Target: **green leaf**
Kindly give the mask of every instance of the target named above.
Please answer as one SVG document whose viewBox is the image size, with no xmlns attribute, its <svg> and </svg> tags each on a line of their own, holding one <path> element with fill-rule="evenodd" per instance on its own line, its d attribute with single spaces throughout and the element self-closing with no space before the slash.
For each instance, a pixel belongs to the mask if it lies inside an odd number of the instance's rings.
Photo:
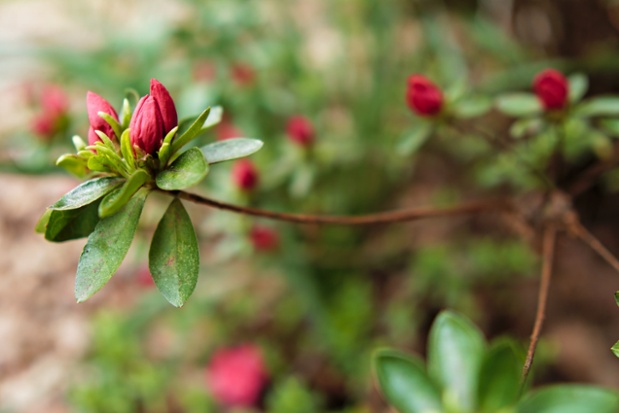
<svg viewBox="0 0 619 413">
<path fill-rule="evenodd" d="M 493 344 L 484 357 L 479 375 L 478 399 L 480 411 L 486 413 L 494 413 L 498 411 L 502 408 L 512 406 L 518 401 L 520 388 L 521 372 L 522 361 L 517 355 L 511 342 L 506 340 L 501 340 Z"/>
<path fill-rule="evenodd" d="M 72 142 L 76 150 L 76 152 L 78 152 L 85 149 L 87 145 L 87 143 L 78 135 L 74 135 L 72 138 Z"/>
<path fill-rule="evenodd" d="M 209 115 L 211 108 L 209 107 L 202 112 L 185 132 L 174 140 L 172 143 L 170 154 L 173 155 L 184 146 L 192 140 L 199 136 L 202 131 L 202 127 Z"/>
<path fill-rule="evenodd" d="M 587 76 L 581 73 L 577 73 L 572 75 L 568 77 L 569 85 L 569 102 L 573 104 L 581 100 L 587 92 L 589 84 Z"/>
<path fill-rule="evenodd" d="M 619 291 L 616 291 L 615 296 L 615 300 L 618 307 L 619 305 Z"/>
<path fill-rule="evenodd" d="M 519 139 L 528 134 L 532 134 L 538 132 L 544 124 L 542 120 L 538 116 L 533 118 L 524 118 L 516 120 L 510 127 L 510 135 L 515 138 Z"/>
<path fill-rule="evenodd" d="M 430 332 L 428 352 L 428 369 L 430 377 L 444 389 L 443 399 L 446 408 L 463 412 L 475 412 L 477 400 L 478 376 L 484 354 L 484 339 L 481 333 L 472 322 L 460 315 L 449 311 L 444 311 L 438 316 L 433 325 Z"/>
<path fill-rule="evenodd" d="M 234 138 L 212 143 L 201 147 L 202 152 L 208 163 L 211 164 L 235 159 L 248 156 L 256 152 L 262 148 L 263 142 L 259 140 L 250 138 Z"/>
<path fill-rule="evenodd" d="M 492 106 L 492 100 L 485 96 L 473 96 L 460 100 L 455 104 L 453 109 L 454 113 L 457 118 L 464 119 L 481 116 L 490 110 Z"/>
<path fill-rule="evenodd" d="M 121 136 L 122 130 L 120 123 L 109 114 L 105 112 L 101 111 L 97 114 L 107 122 L 114 132 L 114 133 L 117 138 Z"/>
<path fill-rule="evenodd" d="M 77 269 L 75 288 L 75 295 L 78 302 L 84 302 L 106 284 L 119 267 L 128 251 L 136 231 L 143 206 L 148 193 L 147 189 L 142 189 L 118 213 L 100 220 L 90 235 L 81 255 Z"/>
<path fill-rule="evenodd" d="M 610 135 L 615 138 L 619 137 L 619 119 L 604 119 L 600 121 L 600 127 Z"/>
<path fill-rule="evenodd" d="M 538 98 L 534 94 L 526 93 L 513 93 L 511 94 L 503 95 L 496 100 L 496 104 L 499 111 L 503 112 L 504 114 L 516 117 L 529 116 L 541 113 L 542 111 L 542 106 Z"/>
<path fill-rule="evenodd" d="M 615 356 L 619 358 L 619 341 L 617 341 L 611 348 L 611 350 Z"/>
<path fill-rule="evenodd" d="M 381 390 L 387 401 L 401 413 L 442 413 L 440 393 L 425 372 L 422 361 L 393 350 L 379 350 L 374 355 L 373 360 L 374 370 Z"/>
<path fill-rule="evenodd" d="M 589 99 L 583 102 L 574 108 L 574 114 L 581 117 L 602 116 L 610 116 L 619 115 L 619 97 L 609 96 L 602 96 Z"/>
<path fill-rule="evenodd" d="M 125 129 L 123 133 L 121 134 L 120 139 L 120 147 L 123 158 L 131 170 L 136 169 L 136 164 L 135 153 L 131 144 L 130 135 L 130 129 Z"/>
<path fill-rule="evenodd" d="M 516 412 L 519 413 L 617 413 L 619 410 L 619 395 L 617 392 L 593 386 L 573 385 L 559 385 L 548 387 L 532 392 L 519 403 Z"/>
<path fill-rule="evenodd" d="M 93 202 L 107 194 L 122 184 L 123 179 L 115 177 L 105 177 L 88 180 L 71 190 L 49 208 L 53 210 L 65 210 L 76 209 Z"/>
<path fill-rule="evenodd" d="M 56 162 L 56 165 L 63 168 L 68 172 L 80 178 L 87 176 L 89 172 L 88 163 L 87 159 L 77 155 L 73 154 L 65 154 L 60 156 Z"/>
<path fill-rule="evenodd" d="M 46 209 L 46 210 L 39 220 L 35 226 L 35 232 L 37 233 L 44 234 L 46 231 L 47 226 L 51 216 L 52 210 L 50 209 Z"/>
<path fill-rule="evenodd" d="M 156 183 L 159 188 L 165 190 L 181 190 L 197 184 L 208 174 L 209 169 L 209 165 L 200 149 L 194 147 L 184 152 L 166 169 L 160 172 L 156 178 Z"/>
<path fill-rule="evenodd" d="M 191 220 L 180 200 L 176 197 L 165 212 L 154 233 L 149 253 L 149 267 L 155 283 L 162 294 L 172 305 L 179 307 L 183 305 L 195 289 L 199 272 L 199 252 L 197 240 Z"/>
<path fill-rule="evenodd" d="M 419 122 L 407 131 L 405 133 L 397 145 L 396 151 L 402 156 L 409 156 L 413 154 L 425 143 L 432 133 L 434 129 L 432 124 L 428 122 Z"/>
<path fill-rule="evenodd" d="M 142 186 L 151 178 L 149 173 L 142 169 L 138 169 L 126 180 L 122 186 L 106 195 L 99 206 L 99 217 L 104 218 L 113 215 L 121 209 Z"/>
<path fill-rule="evenodd" d="M 216 106 L 212 107 L 210 112 L 206 120 L 202 126 L 202 130 L 204 130 L 209 128 L 219 123 L 220 123 L 221 120 L 223 116 L 223 108 L 220 106 Z"/>
<path fill-rule="evenodd" d="M 45 238 L 50 241 L 59 242 L 82 238 L 90 235 L 99 221 L 98 210 L 99 201 L 95 201 L 89 204 L 74 209 L 60 210 L 51 210 L 48 221 L 45 225 Z"/>
</svg>

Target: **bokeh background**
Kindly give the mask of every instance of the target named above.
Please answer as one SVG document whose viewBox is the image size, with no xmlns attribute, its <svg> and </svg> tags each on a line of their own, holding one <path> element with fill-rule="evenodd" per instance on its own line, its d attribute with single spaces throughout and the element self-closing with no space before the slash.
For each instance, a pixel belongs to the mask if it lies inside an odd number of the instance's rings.
<svg viewBox="0 0 619 413">
<path fill-rule="evenodd" d="M 533 74 L 549 66 L 590 76 L 590 95 L 619 92 L 619 3 L 611 0 L 392 0 L 292 1 L 208 0 L 141 1 L 1 0 L 0 5 L 0 347 L 0 412 L 214 412 L 231 410 L 282 413 L 389 411 L 372 383 L 370 355 L 382 345 L 424 354 L 428 328 L 439 310 L 450 307 L 471 317 L 491 339 L 505 334 L 525 344 L 533 324 L 539 268 L 538 245 L 498 215 L 436 219 L 398 225 L 357 228 L 305 226 L 264 221 L 187 204 L 202 247 L 201 274 L 196 292 L 182 309 L 170 307 L 150 283 L 146 266 L 148 241 L 167 201 L 163 198 L 150 199 L 136 239 L 122 268 L 105 288 L 86 303 L 77 305 L 73 297 L 74 273 L 84 240 L 51 245 L 33 231 L 44 209 L 79 182 L 53 166 L 58 155 L 71 151 L 71 135 L 86 135 L 85 94 L 92 89 L 118 108 L 128 87 L 144 95 L 153 76 L 169 88 L 182 118 L 196 115 L 209 105 L 223 106 L 224 120 L 200 139 L 205 143 L 233 136 L 257 137 L 266 147 L 252 158 L 260 176 L 257 188 L 249 194 L 236 188 L 230 165 L 214 166 L 203 186 L 194 191 L 230 202 L 281 211 L 332 214 L 358 214 L 405 207 L 452 205 L 464 200 L 519 193 L 480 160 L 494 157 L 488 148 L 462 136 L 435 136 L 421 148 L 407 140 L 418 122 L 404 102 L 407 76 L 422 72 L 443 87 L 471 89 L 490 96 L 513 90 L 529 90 Z M 547 320 L 535 370 L 535 384 L 578 381 L 619 388 L 619 362 L 608 349 L 619 337 L 619 312 L 613 300 L 619 276 L 577 239 L 560 238 Z M 266 373 L 260 380 L 260 397 L 248 407 L 221 406 L 204 379 L 215 353 L 242 345 L 258 349 Z M 619 252 L 618 185 L 597 185 L 575 200 L 586 226 L 615 252 Z M 288 138 L 286 124 L 292 116 L 304 116 L 312 123 L 316 138 L 310 150 Z M 481 119 L 489 127 L 506 134 L 510 120 L 494 110 Z M 51 96 L 62 115 L 45 124 L 45 99 Z M 567 182 L 591 161 L 587 158 L 564 173 Z"/>
</svg>

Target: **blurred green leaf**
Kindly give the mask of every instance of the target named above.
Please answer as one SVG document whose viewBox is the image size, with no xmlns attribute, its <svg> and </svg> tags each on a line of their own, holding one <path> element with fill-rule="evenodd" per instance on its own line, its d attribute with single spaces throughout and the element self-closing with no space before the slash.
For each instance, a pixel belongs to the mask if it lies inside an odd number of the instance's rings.
<svg viewBox="0 0 619 413">
<path fill-rule="evenodd" d="M 618 307 L 619 305 L 619 292 L 618 290 L 615 294 L 615 300 Z"/>
<path fill-rule="evenodd" d="M 396 149 L 399 154 L 403 156 L 409 156 L 415 153 L 427 140 L 431 135 L 433 131 L 433 125 L 428 122 L 418 122 L 403 134 L 403 136 L 398 143 Z"/>
<path fill-rule="evenodd" d="M 533 134 L 539 131 L 544 124 L 541 118 L 537 117 L 532 118 L 524 118 L 516 120 L 510 127 L 510 135 L 513 137 L 518 139 L 523 137 L 528 134 Z"/>
<path fill-rule="evenodd" d="M 447 410 L 456 408 L 463 412 L 474 412 L 477 406 L 477 399 L 478 377 L 484 355 L 485 342 L 481 333 L 473 323 L 461 315 L 448 311 L 443 311 L 436 319 L 430 331 L 428 350 L 428 371 L 431 378 L 443 388 L 443 398 Z"/>
<path fill-rule="evenodd" d="M 159 173 L 156 178 L 156 183 L 158 187 L 164 190 L 181 190 L 197 184 L 205 178 L 209 170 L 209 165 L 200 149 L 194 147 L 189 149 L 181 154 L 169 167 Z"/>
<path fill-rule="evenodd" d="M 212 143 L 201 147 L 202 152 L 209 164 L 221 162 L 248 156 L 256 152 L 262 148 L 263 142 L 257 139 L 247 138 L 234 138 Z"/>
<path fill-rule="evenodd" d="M 215 125 L 221 122 L 221 120 L 223 116 L 223 108 L 220 106 L 216 106 L 212 107 L 210 112 L 206 120 L 202 126 L 202 131 Z"/>
<path fill-rule="evenodd" d="M 99 207 L 99 216 L 102 218 L 113 215 L 121 209 L 131 198 L 150 178 L 150 174 L 142 169 L 138 169 L 128 178 L 120 188 L 114 190 L 104 197 Z"/>
<path fill-rule="evenodd" d="M 100 220 L 89 237 L 78 264 L 75 285 L 75 295 L 78 302 L 83 302 L 89 298 L 107 283 L 112 276 L 117 270 L 128 251 L 136 231 L 142 209 L 146 198 L 149 193 L 147 189 L 141 189 L 118 213 Z"/>
<path fill-rule="evenodd" d="M 518 405 L 516 412 L 519 413 L 617 413 L 619 410 L 619 394 L 614 391 L 603 389 L 598 387 L 579 385 L 557 385 L 534 391 L 524 398 Z"/>
<path fill-rule="evenodd" d="M 610 116 L 619 115 L 619 97 L 609 96 L 602 96 L 600 97 L 595 97 L 582 102 L 574 108 L 574 115 L 581 117 L 602 116 Z"/>
<path fill-rule="evenodd" d="M 587 76 L 581 73 L 577 73 L 572 75 L 568 77 L 569 85 L 569 102 L 573 104 L 581 100 L 587 92 L 589 84 Z"/>
<path fill-rule="evenodd" d="M 93 201 L 92 203 L 74 209 L 62 210 L 52 210 L 45 225 L 45 238 L 50 241 L 59 242 L 82 238 L 91 234 L 99 220 L 98 211 L 99 201 Z"/>
<path fill-rule="evenodd" d="M 149 267 L 154 281 L 162 295 L 173 305 L 179 307 L 183 305 L 195 289 L 199 272 L 199 248 L 193 225 L 181 201 L 176 197 L 165 212 L 154 233 L 149 253 Z"/>
<path fill-rule="evenodd" d="M 490 346 L 483 360 L 479 376 L 478 398 L 480 411 L 486 413 L 494 413 L 502 409 L 513 405 L 518 401 L 520 389 L 521 371 L 523 361 L 517 356 L 512 343 L 506 340 L 500 340 Z"/>
<path fill-rule="evenodd" d="M 453 108 L 454 113 L 457 118 L 466 119 L 480 116 L 484 114 L 490 110 L 492 106 L 492 100 L 486 96 L 472 96 L 458 101 Z"/>
<path fill-rule="evenodd" d="M 534 94 L 528 93 L 514 93 L 501 96 L 496 100 L 496 104 L 499 111 L 503 112 L 504 114 L 516 117 L 531 116 L 542 112 L 542 106 L 538 98 Z"/>
<path fill-rule="evenodd" d="M 49 208 L 53 210 L 65 210 L 76 209 L 91 203 L 104 196 L 123 183 L 124 180 L 117 177 L 104 177 L 102 178 L 96 178 L 84 182 L 67 193 L 59 200 L 51 206 Z"/>
<path fill-rule="evenodd" d="M 600 124 L 601 128 L 615 138 L 619 137 L 619 119 L 604 119 L 599 122 L 601 123 Z"/>
<path fill-rule="evenodd" d="M 619 358 L 619 341 L 617 341 L 611 348 L 611 350 L 615 356 Z"/>
<path fill-rule="evenodd" d="M 381 391 L 389 403 L 402 413 L 438 413 L 442 412 L 440 392 L 426 374 L 422 361 L 399 352 L 385 349 L 377 351 L 373 358 L 373 364 Z"/>
</svg>

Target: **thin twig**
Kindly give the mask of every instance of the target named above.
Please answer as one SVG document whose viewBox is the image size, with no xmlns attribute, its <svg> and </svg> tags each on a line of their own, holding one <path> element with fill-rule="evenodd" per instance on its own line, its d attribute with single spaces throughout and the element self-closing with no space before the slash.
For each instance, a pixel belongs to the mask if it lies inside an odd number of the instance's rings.
<svg viewBox="0 0 619 413">
<path fill-rule="evenodd" d="M 238 213 L 253 216 L 283 221 L 305 224 L 363 225 L 392 223 L 412 221 L 425 218 L 467 215 L 495 211 L 508 211 L 512 210 L 511 204 L 504 200 L 493 200 L 467 203 L 445 208 L 419 208 L 355 216 L 343 216 L 296 214 L 277 212 L 230 204 L 182 191 L 171 192 L 182 199 L 196 203 L 210 206 L 214 208 Z"/>
<path fill-rule="evenodd" d="M 571 233 L 575 235 L 591 248 L 612 267 L 619 272 L 619 261 L 605 246 L 578 221 L 575 221 L 570 223 L 569 229 Z"/>
<path fill-rule="evenodd" d="M 532 365 L 537 345 L 543 324 L 549 290 L 555 252 L 555 244 L 557 231 L 554 225 L 550 224 L 545 228 L 543 236 L 542 256 L 543 258 L 540 285 L 538 297 L 536 317 L 525 361 L 522 372 L 522 388 L 526 385 L 528 376 Z"/>
</svg>

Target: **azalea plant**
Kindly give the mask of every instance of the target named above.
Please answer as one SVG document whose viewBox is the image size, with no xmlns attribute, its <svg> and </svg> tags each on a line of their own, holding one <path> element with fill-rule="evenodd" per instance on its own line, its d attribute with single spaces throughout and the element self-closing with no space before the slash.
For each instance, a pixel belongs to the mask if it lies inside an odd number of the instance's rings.
<svg viewBox="0 0 619 413">
<path fill-rule="evenodd" d="M 119 267 L 128 251 L 135 233 L 146 198 L 153 190 L 172 194 L 173 199 L 155 230 L 149 254 L 149 267 L 155 283 L 165 298 L 174 305 L 181 307 L 194 290 L 199 272 L 199 251 L 196 236 L 190 219 L 176 192 L 199 183 L 209 173 L 209 165 L 250 155 L 261 148 L 263 142 L 253 139 L 233 139 L 204 146 L 185 148 L 190 142 L 219 121 L 219 117 L 208 108 L 192 122 L 179 122 L 174 102 L 166 88 L 154 78 L 150 86 L 150 94 L 140 98 L 133 111 L 128 99 L 124 100 L 120 116 L 103 97 L 88 91 L 87 104 L 90 125 L 87 144 L 77 135 L 73 139 L 77 154 L 67 154 L 60 157 L 57 163 L 72 173 L 87 180 L 50 206 L 37 225 L 37 231 L 42 232 L 47 240 L 58 242 L 85 237 L 89 237 L 78 264 L 75 292 L 78 303 L 86 300 L 106 284 Z M 238 173 L 244 186 L 252 185 L 252 178 L 246 173 Z"/>
</svg>

